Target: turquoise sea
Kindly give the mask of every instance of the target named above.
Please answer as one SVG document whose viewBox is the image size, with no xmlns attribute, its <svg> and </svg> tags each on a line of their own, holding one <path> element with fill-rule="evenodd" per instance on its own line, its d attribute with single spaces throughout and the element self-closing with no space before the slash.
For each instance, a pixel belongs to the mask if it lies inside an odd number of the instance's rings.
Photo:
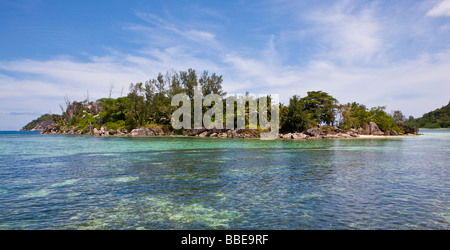
<svg viewBox="0 0 450 250">
<path fill-rule="evenodd" d="M 450 130 L 421 130 L 422 136 L 399 137 L 383 139 L 294 140 L 262 141 L 258 139 L 237 139 L 170 137 L 140 138 L 118 137 L 103 138 L 87 136 L 44 135 L 28 132 L 0 132 L 0 229 L 232 229 L 450 229 Z"/>
</svg>

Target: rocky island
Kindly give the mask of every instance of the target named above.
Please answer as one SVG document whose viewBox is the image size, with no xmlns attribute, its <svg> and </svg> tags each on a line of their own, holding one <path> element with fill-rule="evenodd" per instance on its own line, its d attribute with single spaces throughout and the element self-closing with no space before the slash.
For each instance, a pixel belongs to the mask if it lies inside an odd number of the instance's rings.
<svg viewBox="0 0 450 250">
<path fill-rule="evenodd" d="M 198 76 L 195 70 L 189 69 L 188 71 L 168 72 L 164 75 L 160 73 L 156 79 L 152 79 L 142 83 L 130 84 L 128 96 L 116 98 L 103 98 L 93 102 L 87 100 L 80 102 L 75 101 L 71 102 L 66 98 L 66 108 L 61 107 L 62 115 L 46 114 L 26 125 L 22 130 L 39 130 L 43 134 L 89 134 L 95 136 L 184 136 L 234 138 L 259 138 L 262 132 L 266 132 L 259 125 L 257 129 L 205 129 L 174 129 L 170 123 L 172 114 L 178 108 L 170 104 L 171 100 L 176 94 L 185 93 L 193 103 L 194 88 L 201 86 L 204 95 L 215 94 L 223 98 L 226 94 L 222 89 L 222 76 L 210 75 L 207 70 Z M 292 96 L 287 105 L 279 103 L 279 138 L 299 140 L 303 139 L 372 137 L 410 135 L 418 135 L 417 127 L 406 125 L 407 120 L 400 111 L 394 111 L 390 114 L 386 113 L 385 107 L 374 107 L 369 109 L 365 105 L 354 102 L 341 105 L 334 97 L 322 91 L 312 91 L 302 98 L 297 95 Z M 249 120 L 247 98 L 251 98 L 248 94 L 244 97 L 245 115 L 245 124 L 249 124 Z M 202 107 L 202 113 L 207 112 L 208 107 Z M 223 109 L 228 109 L 227 104 L 224 100 Z M 235 107 L 230 108 L 235 109 L 234 120 L 237 116 Z M 254 99 L 256 103 L 260 99 Z"/>
<path fill-rule="evenodd" d="M 186 136 L 207 137 L 230 138 L 259 138 L 262 130 L 240 129 L 217 129 L 207 130 L 206 128 L 177 131 L 170 129 L 170 126 L 153 124 L 135 128 L 129 131 L 124 127 L 115 129 L 109 128 L 103 123 L 100 115 L 102 112 L 102 101 L 87 103 L 74 102 L 69 105 L 65 113 L 67 119 L 62 119 L 57 115 L 45 115 L 38 119 L 39 120 L 30 131 L 41 131 L 40 134 L 86 135 L 99 136 L 97 137 L 116 136 L 147 137 L 156 136 Z M 310 128 L 302 132 L 287 132 L 278 134 L 280 139 L 291 139 L 295 140 L 312 139 L 366 138 L 371 137 L 411 135 L 418 135 L 418 129 L 401 124 L 396 124 L 404 132 L 400 132 L 390 129 L 383 132 L 375 122 L 370 122 L 356 129 L 343 129 L 336 126 L 319 126 L 315 128 Z M 78 116 L 85 117 L 90 116 L 96 121 L 84 127 L 82 126 L 61 126 L 61 124 L 68 124 L 68 120 L 73 119 Z M 61 122 L 58 125 L 57 121 Z"/>
</svg>

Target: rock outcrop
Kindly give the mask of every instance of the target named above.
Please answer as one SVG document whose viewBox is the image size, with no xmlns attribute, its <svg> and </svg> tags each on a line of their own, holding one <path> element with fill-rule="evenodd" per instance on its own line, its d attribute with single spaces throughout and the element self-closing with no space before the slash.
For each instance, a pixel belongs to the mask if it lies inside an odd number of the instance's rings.
<svg viewBox="0 0 450 250">
<path fill-rule="evenodd" d="M 95 136 L 100 136 L 100 132 L 97 128 L 93 128 L 93 132 L 92 135 Z"/>
<path fill-rule="evenodd" d="M 313 128 L 311 129 L 309 129 L 305 132 L 304 133 L 309 136 L 312 137 L 319 137 L 320 135 L 319 131 L 317 130 L 319 129 Z"/>
<path fill-rule="evenodd" d="M 307 139 L 308 137 L 308 136 L 302 133 L 293 133 L 292 135 L 292 139 L 297 140 Z"/>
<path fill-rule="evenodd" d="M 42 132 L 39 133 L 43 134 L 55 134 L 59 132 L 57 129 L 55 124 L 53 124 L 55 123 L 51 124 L 45 127 L 42 131 Z"/>
<path fill-rule="evenodd" d="M 308 139 L 336 139 L 351 138 L 355 138 L 367 135 L 384 136 L 396 136 L 403 135 L 396 131 L 390 130 L 382 131 L 375 122 L 370 122 L 361 127 L 357 129 L 349 129 L 347 130 L 336 127 L 325 126 L 318 128 L 311 128 L 304 132 L 300 133 L 292 133 L 280 134 L 279 137 L 281 139 L 293 139 L 297 140 Z M 404 134 L 418 134 L 417 128 L 412 128 L 404 126 L 399 124 L 399 128 L 406 132 Z"/>
<path fill-rule="evenodd" d="M 43 131 L 47 128 L 49 127 L 51 128 L 55 128 L 55 122 L 52 120 L 48 120 L 50 121 L 44 121 L 39 123 L 32 129 L 29 131 Z"/>
<path fill-rule="evenodd" d="M 386 130 L 384 133 L 384 135 L 391 136 L 397 136 L 398 134 L 396 131 L 392 130 Z"/>
<path fill-rule="evenodd" d="M 398 123 L 400 124 L 397 124 L 398 127 L 403 131 L 404 131 L 405 134 L 410 134 L 417 135 L 418 133 L 419 132 L 417 127 L 411 127 Z"/>
<path fill-rule="evenodd" d="M 88 103 L 82 103 L 75 101 L 74 101 L 67 106 L 66 113 L 69 119 L 73 118 L 81 109 L 85 109 L 89 110 L 92 114 L 96 115 L 102 112 L 102 102 L 100 101 Z"/>
<path fill-rule="evenodd" d="M 165 133 L 162 129 L 161 127 L 154 125 L 156 126 L 139 127 L 141 128 L 133 129 L 129 134 L 129 135 L 134 137 L 143 136 L 161 136 L 165 135 Z"/>
<path fill-rule="evenodd" d="M 371 135 L 384 135 L 384 132 L 379 129 L 378 125 L 374 122 L 370 122 L 369 124 L 370 132 Z"/>
</svg>

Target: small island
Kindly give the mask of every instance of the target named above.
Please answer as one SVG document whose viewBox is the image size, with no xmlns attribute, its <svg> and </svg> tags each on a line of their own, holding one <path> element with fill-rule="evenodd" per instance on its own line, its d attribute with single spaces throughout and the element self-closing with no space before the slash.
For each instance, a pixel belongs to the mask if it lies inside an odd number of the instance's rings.
<svg viewBox="0 0 450 250">
<path fill-rule="evenodd" d="M 128 96 L 116 98 L 103 98 L 96 101 L 69 101 L 68 97 L 65 98 L 66 107 L 61 106 L 62 114 L 46 114 L 24 126 L 22 130 L 39 131 L 43 134 L 63 134 L 74 135 L 89 134 L 95 136 L 186 136 L 232 138 L 258 138 L 263 130 L 259 125 L 257 129 L 249 129 L 248 125 L 245 129 L 188 129 L 175 130 L 170 123 L 172 113 L 178 108 L 171 105 L 171 98 L 178 93 L 186 93 L 192 100 L 194 88 L 201 85 L 205 95 L 213 93 L 223 97 L 227 94 L 222 89 L 223 77 L 215 74 L 210 75 L 206 70 L 199 76 L 193 68 L 186 71 L 161 73 L 154 79 L 130 85 Z M 365 105 L 354 102 L 341 105 L 336 99 L 324 91 L 310 91 L 304 98 L 297 95 L 292 96 L 287 105 L 279 103 L 280 119 L 280 133 L 278 137 L 282 139 L 314 139 L 359 138 L 408 135 L 419 135 L 416 124 L 420 124 L 420 119 L 416 120 L 412 117 L 405 119 L 404 115 L 398 110 L 388 114 L 385 107 L 373 107 L 369 109 Z M 248 113 L 245 118 L 247 125 L 249 119 Z M 203 114 L 208 109 L 203 106 Z"/>
</svg>

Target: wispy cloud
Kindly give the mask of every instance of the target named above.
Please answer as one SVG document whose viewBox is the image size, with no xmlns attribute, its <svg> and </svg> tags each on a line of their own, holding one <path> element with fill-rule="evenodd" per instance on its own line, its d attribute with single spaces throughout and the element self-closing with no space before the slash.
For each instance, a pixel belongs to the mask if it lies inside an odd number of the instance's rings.
<svg viewBox="0 0 450 250">
<path fill-rule="evenodd" d="M 8 115 L 15 116 L 37 116 L 42 115 L 42 113 L 34 112 L 9 112 Z"/>
<path fill-rule="evenodd" d="M 322 56 L 330 59 L 337 60 L 346 63 L 368 63 L 379 53 L 383 52 L 383 37 L 382 28 L 379 22 L 376 18 L 376 5 L 372 4 L 365 6 L 357 6 L 351 1 L 341 1 L 336 3 L 328 8 L 320 9 L 312 12 L 306 17 L 315 23 L 314 28 L 319 32 L 320 40 L 324 47 L 321 52 Z"/>
<path fill-rule="evenodd" d="M 151 13 L 137 12 L 136 14 L 141 20 L 145 21 L 147 25 L 137 24 L 132 24 L 125 27 L 127 29 L 132 29 L 147 32 L 153 36 L 158 37 L 177 36 L 179 40 L 181 37 L 185 41 L 189 41 L 199 43 L 209 47 L 217 45 L 214 34 L 205 30 L 198 29 L 194 29 L 190 28 L 190 25 L 185 22 L 177 21 L 172 18 L 170 22 L 161 17 Z"/>
<path fill-rule="evenodd" d="M 441 16 L 450 16 L 450 0 L 444 0 L 434 6 L 433 8 L 428 11 L 426 15 L 428 16 L 432 16 L 436 17 Z"/>
</svg>

